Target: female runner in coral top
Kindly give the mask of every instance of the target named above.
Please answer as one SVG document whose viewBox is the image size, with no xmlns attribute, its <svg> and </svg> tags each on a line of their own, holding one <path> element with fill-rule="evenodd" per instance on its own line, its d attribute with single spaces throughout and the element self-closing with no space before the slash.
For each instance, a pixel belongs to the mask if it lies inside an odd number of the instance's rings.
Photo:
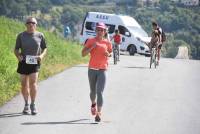
<svg viewBox="0 0 200 134">
<path fill-rule="evenodd" d="M 96 30 L 96 37 L 92 38 L 89 38 L 85 44 L 83 49 L 82 52 L 82 56 L 85 56 L 90 53 L 90 58 L 88 72 L 88 76 L 90 87 L 90 97 L 92 105 L 91 106 L 91 111 L 92 115 L 95 115 L 95 121 L 100 122 L 101 120 L 101 111 L 103 103 L 103 94 L 102 96 L 105 87 L 106 79 L 106 71 L 108 67 L 108 61 L 112 51 L 112 44 L 106 39 L 104 39 L 104 36 L 107 28 L 105 24 L 100 22 L 101 23 L 97 23 Z"/>
</svg>

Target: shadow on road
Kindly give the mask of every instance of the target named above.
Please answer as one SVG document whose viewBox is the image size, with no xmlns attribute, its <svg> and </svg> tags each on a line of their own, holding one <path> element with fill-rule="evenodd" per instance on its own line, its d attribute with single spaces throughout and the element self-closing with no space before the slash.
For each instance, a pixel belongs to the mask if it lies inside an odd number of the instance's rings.
<svg viewBox="0 0 200 134">
<path fill-rule="evenodd" d="M 95 122 L 87 122 L 91 119 L 80 119 L 78 120 L 74 120 L 63 122 L 29 122 L 21 123 L 21 125 L 52 125 L 67 124 L 99 124 Z M 83 121 L 88 121 L 86 122 L 81 122 Z"/>
<path fill-rule="evenodd" d="M 143 67 L 137 66 L 139 67 L 134 66 L 130 67 L 132 66 L 124 66 L 125 68 L 129 68 L 142 69 L 149 69 L 149 67 Z"/>
<path fill-rule="evenodd" d="M 72 66 L 75 67 L 86 67 L 87 69 L 88 65 L 78 65 L 76 66 Z"/>
<path fill-rule="evenodd" d="M 0 114 L 0 118 L 5 118 L 12 117 L 23 116 L 23 114 L 21 113 L 8 113 L 4 114 Z"/>
</svg>

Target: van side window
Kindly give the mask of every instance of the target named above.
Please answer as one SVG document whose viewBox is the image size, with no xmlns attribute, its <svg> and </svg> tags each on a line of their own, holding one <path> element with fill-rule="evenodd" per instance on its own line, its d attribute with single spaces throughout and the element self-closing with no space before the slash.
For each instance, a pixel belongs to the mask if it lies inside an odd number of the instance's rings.
<svg viewBox="0 0 200 134">
<path fill-rule="evenodd" d="M 131 35 L 129 31 L 126 27 L 120 25 L 119 24 L 118 29 L 120 33 L 121 34 L 125 36 L 130 37 Z M 128 33 L 128 34 L 127 35 L 127 33 Z"/>
<path fill-rule="evenodd" d="M 106 24 L 108 28 L 109 33 L 108 31 L 109 35 L 110 34 L 114 33 L 115 29 L 115 25 L 107 24 Z"/>
<path fill-rule="evenodd" d="M 87 30 L 95 31 L 96 23 L 94 22 L 86 22 L 85 26 Z"/>
<path fill-rule="evenodd" d="M 88 30 L 95 31 L 96 23 L 97 22 L 86 22 L 85 25 L 86 30 Z M 115 29 L 115 25 L 109 24 L 105 24 L 107 25 L 109 29 L 108 28 L 109 34 L 110 34 L 114 33 Z"/>
</svg>

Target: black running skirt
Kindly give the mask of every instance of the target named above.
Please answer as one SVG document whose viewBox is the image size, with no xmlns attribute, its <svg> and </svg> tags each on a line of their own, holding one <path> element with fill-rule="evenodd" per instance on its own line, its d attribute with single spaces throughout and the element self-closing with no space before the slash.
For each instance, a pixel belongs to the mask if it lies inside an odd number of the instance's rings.
<svg viewBox="0 0 200 134">
<path fill-rule="evenodd" d="M 24 60 L 20 62 L 19 61 L 17 71 L 20 75 L 21 74 L 29 75 L 29 74 L 38 72 L 40 68 L 40 64 L 26 64 L 26 63 Z"/>
</svg>

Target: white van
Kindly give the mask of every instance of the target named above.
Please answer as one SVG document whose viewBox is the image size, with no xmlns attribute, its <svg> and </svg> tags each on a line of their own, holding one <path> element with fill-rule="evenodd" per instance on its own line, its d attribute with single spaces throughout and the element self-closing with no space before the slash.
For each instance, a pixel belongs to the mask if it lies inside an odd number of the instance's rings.
<svg viewBox="0 0 200 134">
<path fill-rule="evenodd" d="M 120 46 L 120 50 L 123 51 L 128 51 L 130 55 L 134 55 L 136 53 L 148 56 L 150 55 L 149 49 L 145 42 L 149 42 L 151 38 L 149 37 L 148 36 L 148 35 L 142 28 L 135 19 L 129 16 L 120 15 L 112 14 L 97 12 L 88 12 L 85 17 L 82 27 L 80 38 L 80 43 L 84 44 L 85 41 L 90 37 L 92 37 L 96 35 L 95 31 L 96 23 L 100 22 L 104 22 L 108 27 L 109 32 L 109 36 L 112 37 L 114 34 L 114 32 L 117 28 L 122 36 L 122 41 Z"/>
</svg>

